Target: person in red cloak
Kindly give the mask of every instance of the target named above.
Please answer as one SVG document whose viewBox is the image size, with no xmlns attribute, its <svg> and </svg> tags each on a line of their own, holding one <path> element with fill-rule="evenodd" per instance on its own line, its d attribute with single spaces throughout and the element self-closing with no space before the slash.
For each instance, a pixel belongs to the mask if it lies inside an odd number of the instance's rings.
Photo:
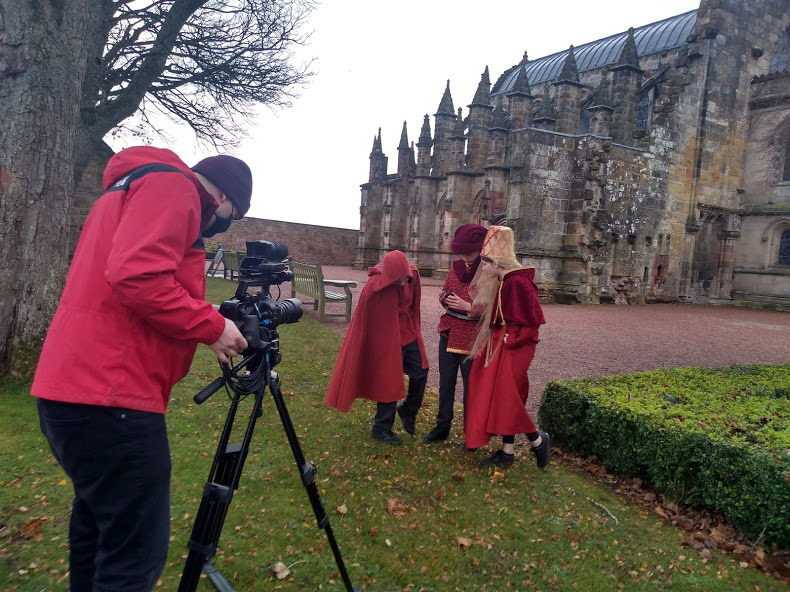
<svg viewBox="0 0 790 592">
<path fill-rule="evenodd" d="M 403 441 L 392 431 L 396 409 L 407 433 L 414 435 L 416 416 L 421 406 L 428 375 L 428 363 L 420 328 L 420 282 L 418 269 L 409 263 L 404 253 L 396 250 L 387 254 L 381 263 L 368 269 L 369 279 L 363 289 L 340 351 L 326 396 L 326 404 L 346 413 L 357 398 L 364 398 L 378 402 L 371 433 L 372 437 L 388 444 L 399 445 Z M 403 373 L 409 376 L 409 383 L 406 398 L 399 406 L 395 403 L 404 397 Z"/>
<path fill-rule="evenodd" d="M 462 258 L 453 261 L 440 296 L 440 304 L 447 310 L 442 316 L 438 325 L 439 339 L 439 387 L 438 410 L 435 427 L 423 438 L 425 442 L 445 441 L 449 436 L 454 415 L 454 402 L 458 373 L 460 369 L 463 385 L 463 405 L 466 409 L 468 379 L 471 363 L 469 356 L 476 334 L 477 319 L 470 312 L 473 300 L 468 290 L 480 264 L 480 252 L 488 229 L 480 225 L 471 223 L 460 226 L 456 231 L 450 246 L 451 251 Z"/>
<path fill-rule="evenodd" d="M 479 462 L 482 466 L 513 464 L 515 434 L 526 433 L 539 468 L 544 468 L 549 464 L 550 438 L 548 434 L 537 429 L 525 406 L 529 391 L 528 371 L 539 339 L 538 330 L 545 320 L 538 298 L 538 289 L 534 281 L 535 267 L 522 267 L 515 256 L 513 230 L 503 226 L 492 226 L 488 230 L 482 249 L 480 270 L 470 289 L 474 295 L 474 310 L 484 310 L 477 337 L 472 349 L 473 362 L 469 380 L 469 393 L 465 426 L 465 441 L 467 449 L 475 449 L 487 445 L 493 435 L 502 435 L 503 448 Z"/>
</svg>

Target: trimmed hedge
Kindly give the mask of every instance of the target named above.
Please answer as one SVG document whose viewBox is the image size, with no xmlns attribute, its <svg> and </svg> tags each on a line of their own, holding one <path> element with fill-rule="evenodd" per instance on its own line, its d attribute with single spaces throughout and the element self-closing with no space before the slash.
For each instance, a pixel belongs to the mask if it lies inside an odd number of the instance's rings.
<svg viewBox="0 0 790 592">
<path fill-rule="evenodd" d="M 772 366 L 749 365 L 726 368 L 689 368 L 549 383 L 543 393 L 539 409 L 539 423 L 558 443 L 584 456 L 597 455 L 611 473 L 641 478 L 678 502 L 720 510 L 729 521 L 744 532 L 786 549 L 790 549 L 790 365 Z"/>
</svg>

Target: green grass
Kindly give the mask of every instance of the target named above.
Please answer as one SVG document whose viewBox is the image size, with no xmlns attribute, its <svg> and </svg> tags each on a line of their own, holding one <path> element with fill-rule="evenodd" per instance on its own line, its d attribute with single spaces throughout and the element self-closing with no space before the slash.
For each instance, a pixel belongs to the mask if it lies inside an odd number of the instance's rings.
<svg viewBox="0 0 790 592">
<path fill-rule="evenodd" d="M 555 463 L 538 472 L 531 455 L 520 456 L 512 467 L 497 473 L 476 467 L 481 454 L 463 453 L 458 429 L 447 443 L 429 445 L 405 435 L 405 444 L 397 449 L 374 441 L 368 436 L 374 403 L 359 400 L 347 415 L 326 407 L 323 397 L 341 340 L 333 331 L 306 317 L 300 323 L 281 327 L 283 361 L 277 368 L 283 381 L 283 393 L 306 458 L 318 464 L 318 485 L 352 581 L 366 591 L 424 590 L 429 591 L 571 590 L 596 591 L 623 590 L 729 591 L 785 589 L 781 583 L 712 549 L 712 560 L 704 561 L 698 552 L 681 545 L 687 534 L 583 478 L 571 469 Z M 267 395 L 240 487 L 230 507 L 215 563 L 238 592 L 278 590 L 344 590 L 325 536 L 316 523 L 274 406 Z M 0 590 L 59 591 L 67 589 L 67 528 L 71 486 L 49 453 L 38 427 L 35 405 L 25 385 L 7 383 L 0 388 L 0 525 Z M 167 416 L 173 460 L 172 501 L 172 543 L 160 590 L 176 590 L 190 532 L 228 405 L 220 392 L 202 406 L 193 405 L 190 397 L 218 374 L 209 349 L 200 346 L 191 374 L 175 388 Z M 429 431 L 436 411 L 436 392 L 430 389 L 417 424 L 418 435 Z M 215 302 L 231 295 L 236 284 L 210 277 L 210 295 Z M 283 581 L 274 580 L 268 567 L 279 560 L 291 567 L 293 574 Z M 203 592 L 214 589 L 205 579 L 197 589 Z"/>
</svg>

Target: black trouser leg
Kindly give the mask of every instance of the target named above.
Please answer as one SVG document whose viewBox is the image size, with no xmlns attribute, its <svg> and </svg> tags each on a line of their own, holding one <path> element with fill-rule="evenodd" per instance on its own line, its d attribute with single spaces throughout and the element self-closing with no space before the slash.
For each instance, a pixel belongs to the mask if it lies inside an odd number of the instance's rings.
<svg viewBox="0 0 790 592">
<path fill-rule="evenodd" d="M 403 367 L 404 372 L 409 378 L 407 394 L 405 401 L 402 404 L 411 416 L 415 416 L 421 407 L 428 377 L 428 370 L 423 367 L 423 362 L 418 343 L 419 342 L 415 341 L 402 347 Z"/>
<path fill-rule="evenodd" d="M 417 340 L 407 345 L 402 347 L 403 371 L 409 378 L 407 396 L 403 404 L 411 415 L 416 415 L 421 406 L 425 389 L 427 384 L 428 371 L 422 367 L 422 359 Z M 392 430 L 396 409 L 396 402 L 390 403 L 377 403 L 377 411 L 373 423 L 373 430 Z"/>
<path fill-rule="evenodd" d="M 439 342 L 439 400 L 437 418 L 437 426 L 449 430 L 454 416 L 454 403 L 458 372 L 460 368 L 463 385 L 463 403 L 465 412 L 466 400 L 466 395 L 469 373 L 471 366 L 471 360 L 466 360 L 467 354 L 461 354 L 447 351 L 448 339 L 441 334 Z"/>
<path fill-rule="evenodd" d="M 387 431 L 392 429 L 396 411 L 396 402 L 391 402 L 389 403 L 377 403 L 377 409 L 373 424 L 373 431 Z"/>
<path fill-rule="evenodd" d="M 73 482 L 75 493 L 70 529 L 71 592 L 151 592 L 161 574 L 166 560 L 170 528 L 169 498 L 170 458 L 164 415 L 118 408 L 54 402 L 38 399 L 41 427 L 55 457 Z"/>
</svg>

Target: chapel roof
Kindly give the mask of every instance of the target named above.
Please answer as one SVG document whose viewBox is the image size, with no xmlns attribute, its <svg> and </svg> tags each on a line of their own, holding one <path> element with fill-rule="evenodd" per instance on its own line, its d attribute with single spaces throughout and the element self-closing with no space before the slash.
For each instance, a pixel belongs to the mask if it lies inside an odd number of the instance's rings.
<svg viewBox="0 0 790 592">
<path fill-rule="evenodd" d="M 639 58 L 645 56 L 685 45 L 696 25 L 697 11 L 693 10 L 688 12 L 646 25 L 634 29 L 634 38 Z M 628 36 L 627 31 L 573 48 L 579 73 L 592 70 L 617 63 L 619 57 Z M 557 79 L 569 50 L 564 50 L 551 55 L 527 62 L 525 67 L 530 85 L 538 84 Z M 520 64 L 515 66 L 504 72 L 491 91 L 492 95 L 510 91 L 514 84 L 518 74 Z"/>
</svg>

